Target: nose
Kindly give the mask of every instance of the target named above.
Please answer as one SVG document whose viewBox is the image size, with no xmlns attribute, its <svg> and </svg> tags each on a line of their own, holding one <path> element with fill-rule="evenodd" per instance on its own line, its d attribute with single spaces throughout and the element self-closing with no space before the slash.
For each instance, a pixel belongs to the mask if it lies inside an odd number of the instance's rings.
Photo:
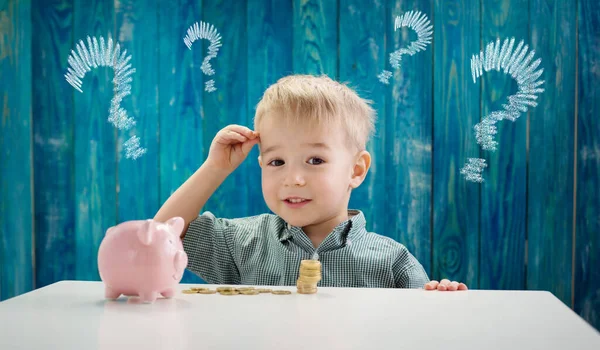
<svg viewBox="0 0 600 350">
<path fill-rule="evenodd" d="M 306 183 L 304 176 L 302 173 L 301 169 L 291 166 L 287 169 L 284 180 L 284 185 L 287 187 L 300 187 L 305 185 Z"/>
</svg>

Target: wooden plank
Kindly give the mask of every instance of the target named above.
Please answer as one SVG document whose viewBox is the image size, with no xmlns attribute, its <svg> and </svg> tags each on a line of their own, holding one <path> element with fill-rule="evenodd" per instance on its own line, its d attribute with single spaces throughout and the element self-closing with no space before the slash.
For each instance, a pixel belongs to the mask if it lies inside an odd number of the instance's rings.
<svg viewBox="0 0 600 350">
<path fill-rule="evenodd" d="M 248 127 L 254 128 L 253 120 L 257 105 L 265 90 L 272 84 L 282 77 L 292 73 L 292 57 L 293 13 L 291 1 L 268 0 L 250 0 L 248 4 L 247 20 L 248 60 L 247 84 L 248 104 Z M 259 155 L 258 147 L 254 146 L 246 161 L 248 174 L 247 178 L 248 198 L 248 215 L 256 215 L 270 212 L 262 195 L 261 170 L 257 160 Z"/>
<path fill-rule="evenodd" d="M 523 113 L 515 122 L 505 120 L 497 123 L 498 132 L 493 139 L 498 142 L 497 151 L 483 151 L 482 156 L 488 164 L 482 175 L 484 179 L 481 195 L 481 251 L 479 261 L 479 289 L 525 289 L 525 268 L 527 153 L 526 145 L 527 127 L 527 113 Z M 501 2 L 482 2 L 482 46 L 500 39 L 502 43 L 505 39 L 514 37 L 517 45 L 522 39 L 528 45 L 528 23 L 529 19 L 528 0 L 505 0 Z M 475 84 L 470 83 L 470 88 L 481 87 L 481 118 L 484 118 L 492 112 L 502 110 L 502 105 L 508 102 L 508 97 L 515 94 L 518 89 L 517 83 L 511 76 L 500 71 L 491 70 L 483 74 Z"/>
<path fill-rule="evenodd" d="M 117 223 L 116 190 L 116 128 L 108 121 L 110 101 L 113 96 L 113 69 L 106 67 L 98 67 L 87 73 L 82 81 L 82 92 L 75 91 L 74 102 L 75 144 L 75 206 L 76 278 L 80 280 L 100 280 L 97 265 L 97 252 L 106 230 Z M 87 36 L 111 36 L 115 41 L 119 38 L 115 35 L 113 3 L 97 0 L 88 2 L 76 1 L 74 9 L 74 26 L 73 33 L 74 45 L 82 40 L 87 44 Z"/>
<path fill-rule="evenodd" d="M 233 16 L 230 14 L 247 14 L 247 2 L 240 0 L 219 0 L 203 2 L 203 17 L 216 27 L 222 38 L 222 45 L 217 56 L 210 61 L 215 73 L 211 78 L 215 81 L 216 92 L 204 92 L 203 108 L 204 118 L 203 140 L 204 144 L 204 159 L 206 159 L 211 142 L 219 130 L 230 124 L 249 125 L 249 120 L 247 108 L 247 44 L 246 15 Z M 247 186 L 248 162 L 244 162 L 227 178 L 206 204 L 205 209 L 213 212 L 216 216 L 232 218 L 247 216 L 248 211 L 248 190 Z M 208 53 L 209 40 L 203 40 L 202 45 L 193 50 L 193 54 L 203 57 Z"/>
<path fill-rule="evenodd" d="M 337 79 L 338 75 L 338 55 L 337 51 L 338 41 L 338 27 L 337 22 L 338 18 L 337 1 L 321 0 L 293 0 L 293 6 L 294 12 L 293 21 L 294 25 L 293 42 L 293 67 L 294 73 L 301 74 L 313 74 L 317 75 L 324 74 L 328 75 L 331 79 Z"/>
<path fill-rule="evenodd" d="M 473 133 L 473 127 L 479 120 L 480 88 L 473 85 L 470 70 L 470 56 L 480 51 L 480 12 L 479 1 L 458 1 L 436 0 L 434 14 L 434 94 L 433 153 L 433 261 L 431 278 L 436 279 L 446 278 L 464 282 L 471 288 L 477 288 L 479 237 L 479 185 L 465 180 L 459 172 L 469 157 L 478 157 L 480 152 Z"/>
<path fill-rule="evenodd" d="M 31 1 L 4 0 L 0 2 L 0 76 L 2 77 L 0 85 L 0 105 L 1 109 L 0 130 L 0 200 L 0 300 L 4 300 L 34 289 L 33 253 L 33 212 L 31 114 L 31 42 L 32 38 L 31 15 Z"/>
<path fill-rule="evenodd" d="M 32 4 L 33 31 L 36 35 L 36 39 L 32 41 L 32 85 L 35 98 L 32 102 L 33 116 L 34 160 L 35 240 L 36 289 L 61 280 L 75 280 L 75 250 L 74 227 L 75 213 L 73 185 L 74 181 L 73 170 L 73 131 L 74 127 L 73 102 L 74 88 L 65 80 L 64 75 L 68 67 L 68 59 L 73 43 L 72 33 L 73 5 L 72 0 L 62 0 L 51 2 L 34 0 Z"/>
<path fill-rule="evenodd" d="M 540 67 L 544 69 L 542 76 L 545 90 L 540 96 L 538 106 L 530 111 L 529 138 L 528 201 L 528 222 L 527 289 L 550 291 L 570 307 L 572 303 L 572 284 L 573 185 L 574 159 L 573 161 L 575 83 L 576 7 L 566 2 L 531 0 L 530 5 L 530 17 L 531 43 L 533 48 L 542 60 Z"/>
<path fill-rule="evenodd" d="M 578 4 L 578 34 L 577 111 L 576 186 L 576 237 L 574 295 L 574 310 L 590 324 L 600 331 L 600 197 L 598 193 L 598 187 L 600 183 L 600 123 L 598 119 L 600 112 L 600 88 L 597 84 L 600 80 L 600 46 L 598 40 L 600 36 L 600 2 L 592 0 L 580 0 Z"/>
<path fill-rule="evenodd" d="M 384 69 L 393 72 L 386 94 L 386 104 L 384 130 L 385 148 L 377 152 L 385 157 L 385 194 L 379 201 L 384 197 L 387 204 L 384 210 L 378 210 L 379 215 L 385 213 L 385 230 L 388 235 L 406 246 L 423 266 L 430 276 L 432 271 L 431 260 L 431 241 L 432 227 L 431 223 L 432 167 L 432 134 L 433 112 L 432 96 L 433 84 L 433 44 L 412 56 L 403 56 L 401 68 L 395 69 L 389 64 L 389 54 L 401 48 L 406 47 L 417 38 L 415 31 L 406 27 L 394 31 L 395 18 L 409 11 L 419 11 L 426 15 L 433 26 L 433 1 L 393 1 L 389 0 L 385 17 L 386 47 L 385 58 L 382 62 L 378 74 Z"/>
<path fill-rule="evenodd" d="M 131 57 L 129 62 L 136 71 L 132 75 L 131 94 L 123 99 L 121 105 L 136 122 L 135 126 L 128 130 L 118 130 L 118 175 L 117 198 L 118 211 L 117 216 L 118 222 L 153 218 L 159 207 L 159 178 L 155 175 L 158 168 L 158 80 L 157 76 L 158 50 L 156 39 L 159 35 L 157 24 L 157 11 L 159 11 L 157 0 L 119 0 L 115 3 L 115 19 L 119 42 Z M 123 144 L 135 135 L 140 138 L 140 147 L 146 148 L 146 153 L 137 159 L 126 158 L 126 150 Z M 175 37 L 170 40 L 179 41 Z"/>
<path fill-rule="evenodd" d="M 199 168 L 204 161 L 202 100 L 203 102 L 204 76 L 200 68 L 203 58 L 199 41 L 194 43 L 189 51 L 183 40 L 189 27 L 197 21 L 203 20 L 201 1 L 178 0 L 179 1 L 161 0 L 159 4 L 158 17 L 158 44 L 159 48 L 158 61 L 159 128 L 160 200 L 161 204 Z M 202 283 L 202 279 L 186 269 L 181 283 Z"/>
<path fill-rule="evenodd" d="M 361 98 L 373 101 L 372 107 L 377 111 L 376 132 L 366 147 L 372 158 L 371 167 L 362 185 L 353 191 L 350 199 L 349 208 L 363 210 L 367 223 L 367 229 L 383 235 L 393 236 L 396 232 L 395 228 L 386 227 L 386 223 L 381 215 L 385 210 L 385 178 L 386 174 L 385 163 L 385 92 L 389 87 L 382 84 L 376 79 L 386 60 L 385 43 L 385 17 L 385 3 L 370 4 L 359 0 L 341 0 L 339 8 L 339 81 L 346 84 L 357 92 Z"/>
</svg>

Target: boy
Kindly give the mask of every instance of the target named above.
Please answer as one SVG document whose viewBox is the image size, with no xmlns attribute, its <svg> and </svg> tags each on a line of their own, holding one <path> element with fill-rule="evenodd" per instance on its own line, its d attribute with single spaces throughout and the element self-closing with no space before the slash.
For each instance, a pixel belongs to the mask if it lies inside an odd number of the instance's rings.
<svg viewBox="0 0 600 350">
<path fill-rule="evenodd" d="M 322 279 L 319 286 L 354 287 L 417 288 L 445 290 L 466 290 L 466 285 L 448 281 L 430 281 L 421 265 L 404 246 L 389 238 L 366 231 L 364 214 L 359 210 L 347 210 L 351 192 L 364 181 L 371 163 L 371 157 L 365 148 L 374 128 L 375 111 L 351 89 L 325 76 L 292 75 L 281 79 L 266 90 L 257 107 L 253 131 L 240 125 L 230 125 L 219 131 L 212 142 L 206 161 L 163 205 L 154 219 L 163 222 L 174 216 L 183 216 L 186 225 L 182 235 L 184 248 L 189 258 L 188 269 L 212 284 L 281 285 L 295 285 L 301 259 L 318 258 L 322 264 Z M 198 213 L 217 188 L 241 163 L 255 144 L 259 144 L 263 196 L 272 213 L 237 219 L 216 218 L 211 212 Z"/>
</svg>

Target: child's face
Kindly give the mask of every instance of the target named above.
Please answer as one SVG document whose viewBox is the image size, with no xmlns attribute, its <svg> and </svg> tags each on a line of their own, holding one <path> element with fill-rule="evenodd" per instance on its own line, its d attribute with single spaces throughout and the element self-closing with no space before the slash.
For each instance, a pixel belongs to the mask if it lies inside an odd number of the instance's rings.
<svg viewBox="0 0 600 350">
<path fill-rule="evenodd" d="M 345 141 L 345 133 L 338 128 L 321 128 L 313 129 L 300 125 L 292 127 L 274 118 L 266 118 L 259 127 L 261 156 L 259 160 L 262 168 L 262 183 L 263 195 L 270 210 L 281 217 L 288 223 L 294 226 L 303 227 L 311 225 L 317 225 L 340 218 L 344 221 L 347 216 L 347 209 L 351 188 L 358 186 L 362 180 L 353 175 L 356 160 L 358 153 L 353 152 Z"/>
</svg>

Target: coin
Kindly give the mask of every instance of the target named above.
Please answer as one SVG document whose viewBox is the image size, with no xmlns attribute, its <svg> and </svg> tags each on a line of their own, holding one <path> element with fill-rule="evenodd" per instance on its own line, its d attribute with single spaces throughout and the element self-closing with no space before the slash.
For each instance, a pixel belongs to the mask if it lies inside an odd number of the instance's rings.
<svg viewBox="0 0 600 350">
<path fill-rule="evenodd" d="M 235 290 L 231 290 L 233 291 L 220 291 L 219 293 L 222 295 L 227 295 L 229 296 L 234 295 L 238 295 L 241 293 Z"/>
<path fill-rule="evenodd" d="M 287 295 L 291 294 L 291 291 L 283 290 L 273 290 L 271 293 L 275 295 Z"/>
<path fill-rule="evenodd" d="M 220 287 L 216 288 L 216 290 L 217 292 L 221 292 L 236 291 L 236 288 L 234 287 L 227 286 L 225 287 Z"/>
<path fill-rule="evenodd" d="M 199 294 L 215 294 L 218 292 L 215 290 L 205 289 L 207 290 L 200 290 L 196 292 Z"/>
<path fill-rule="evenodd" d="M 241 287 L 239 288 L 235 288 L 236 290 L 241 292 L 242 291 L 247 291 L 256 289 L 253 287 Z"/>
<path fill-rule="evenodd" d="M 258 295 L 260 292 L 258 290 L 252 289 L 247 289 L 249 290 L 244 290 L 240 291 L 241 294 L 246 295 Z"/>
<path fill-rule="evenodd" d="M 196 294 L 197 292 L 193 290 L 189 289 L 185 290 L 182 290 L 182 293 L 187 294 Z"/>
<path fill-rule="evenodd" d="M 321 265 L 320 261 L 316 260 L 302 260 L 300 266 L 305 268 L 312 269 L 320 269 Z"/>
<path fill-rule="evenodd" d="M 196 291 L 202 291 L 209 290 L 209 288 L 203 287 L 194 287 L 190 288 L 191 290 Z"/>
<path fill-rule="evenodd" d="M 272 291 L 272 289 L 261 288 L 256 290 L 260 293 L 271 293 Z"/>
<path fill-rule="evenodd" d="M 313 278 L 300 276 L 297 281 L 298 282 L 306 284 L 315 284 L 315 285 L 322 279 L 319 277 Z"/>
<path fill-rule="evenodd" d="M 299 274 L 302 275 L 309 275 L 313 276 L 320 275 L 321 273 L 320 269 L 312 270 L 308 270 L 302 267 L 299 270 Z"/>
</svg>

